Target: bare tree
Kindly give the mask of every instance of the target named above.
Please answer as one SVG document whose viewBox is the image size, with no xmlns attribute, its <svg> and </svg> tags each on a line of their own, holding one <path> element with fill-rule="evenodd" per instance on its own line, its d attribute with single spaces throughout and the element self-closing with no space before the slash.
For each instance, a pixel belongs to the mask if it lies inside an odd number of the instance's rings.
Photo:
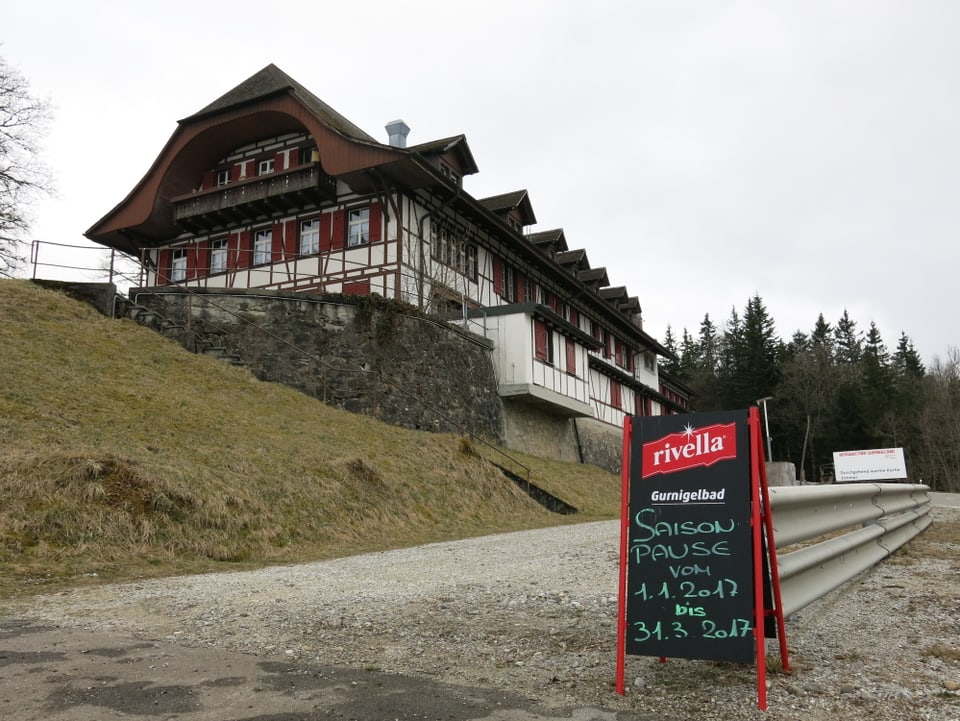
<svg viewBox="0 0 960 721">
<path fill-rule="evenodd" d="M 928 373 L 923 380 L 924 390 L 920 420 L 921 446 L 919 464 L 920 480 L 930 485 L 934 490 L 948 492 L 960 492 L 960 350 L 951 346 L 945 359 L 935 356 Z"/>
<path fill-rule="evenodd" d="M 10 277 L 22 265 L 25 238 L 30 226 L 29 206 L 39 197 L 50 192 L 51 183 L 48 172 L 38 158 L 40 140 L 44 136 L 50 117 L 49 102 L 33 97 L 26 79 L 0 56 L 0 277 Z"/>
</svg>

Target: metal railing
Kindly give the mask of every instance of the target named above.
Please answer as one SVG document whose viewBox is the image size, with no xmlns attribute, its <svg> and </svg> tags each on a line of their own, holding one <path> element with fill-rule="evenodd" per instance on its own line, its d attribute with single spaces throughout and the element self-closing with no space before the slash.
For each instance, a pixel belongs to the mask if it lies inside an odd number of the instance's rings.
<svg viewBox="0 0 960 721">
<path fill-rule="evenodd" d="M 891 483 L 866 483 L 822 486 L 770 487 L 770 501 L 784 612 L 787 617 L 845 583 L 885 558 L 921 532 L 931 523 L 929 487 L 921 484 Z M 780 555 L 779 551 L 799 544 L 803 547 Z"/>
<path fill-rule="evenodd" d="M 133 259 L 113 249 L 91 245 L 72 244 L 33 240 L 31 244 L 29 263 L 32 269 L 31 279 L 57 280 L 88 283 L 105 282 L 126 286 L 142 284 L 144 275 L 142 266 Z"/>
</svg>

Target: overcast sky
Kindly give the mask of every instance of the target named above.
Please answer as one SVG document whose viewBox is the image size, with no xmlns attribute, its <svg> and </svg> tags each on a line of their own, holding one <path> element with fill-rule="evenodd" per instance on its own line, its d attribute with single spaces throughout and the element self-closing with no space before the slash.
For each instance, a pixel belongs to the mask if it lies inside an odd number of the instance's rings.
<svg viewBox="0 0 960 721">
<path fill-rule="evenodd" d="M 35 94 L 50 97 L 56 114 L 45 147 L 59 195 L 37 207 L 32 236 L 42 241 L 85 244 L 82 233 L 125 197 L 145 173 L 181 120 L 272 62 L 373 136 L 386 142 L 385 123 L 400 117 L 411 127 L 410 145 L 464 132 L 480 169 L 464 186 L 475 198 L 527 188 L 541 230 L 563 227 L 571 248 L 585 248 L 592 266 L 606 266 L 612 285 L 624 285 L 641 300 L 646 331 L 662 340 L 667 325 L 696 334 L 706 312 L 719 327 L 756 292 L 762 297 L 782 339 L 812 328 L 820 312 L 834 325 L 845 308 L 863 331 L 876 322 L 891 352 L 904 331 L 927 361 L 960 344 L 954 313 L 960 264 L 960 2 L 924 0 L 729 1 L 725 0 L 547 0 L 286 2 L 177 0 L 70 3 L 36 0 L 7 4 L 0 14 L 0 55 L 27 78 Z"/>
</svg>

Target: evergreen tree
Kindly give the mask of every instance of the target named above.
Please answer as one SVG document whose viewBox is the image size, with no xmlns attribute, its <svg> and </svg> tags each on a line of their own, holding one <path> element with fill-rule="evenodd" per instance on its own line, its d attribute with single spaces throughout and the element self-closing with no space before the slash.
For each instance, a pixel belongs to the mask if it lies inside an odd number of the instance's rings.
<svg viewBox="0 0 960 721">
<path fill-rule="evenodd" d="M 812 345 L 826 348 L 833 355 L 833 328 L 826 322 L 822 313 L 820 313 L 817 321 L 810 335 L 810 340 Z"/>
<path fill-rule="evenodd" d="M 896 352 L 893 357 L 893 363 L 894 369 L 898 377 L 905 378 L 922 379 L 925 373 L 925 368 L 919 355 L 914 348 L 913 343 L 905 333 L 901 332 Z"/>
<path fill-rule="evenodd" d="M 680 350 L 681 354 L 681 362 L 679 368 L 679 379 L 683 382 L 689 384 L 696 376 L 699 363 L 699 349 L 695 339 L 684 327 Z"/>
<path fill-rule="evenodd" d="M 679 378 L 680 352 L 677 346 L 676 340 L 673 334 L 672 328 L 669 324 L 666 329 L 663 343 L 664 347 L 674 356 L 660 361 L 661 368 L 674 378 Z"/>
<path fill-rule="evenodd" d="M 862 351 L 862 333 L 856 329 L 856 322 L 849 317 L 848 311 L 844 309 L 843 314 L 838 321 L 834 331 L 835 354 L 838 365 L 843 366 L 852 366 L 859 361 Z"/>
<path fill-rule="evenodd" d="M 888 352 L 876 323 L 871 322 L 865 341 L 861 358 L 860 386 L 865 423 L 871 435 L 871 445 L 884 447 L 897 443 L 896 420 L 893 415 L 894 377 Z"/>
<path fill-rule="evenodd" d="M 947 361 L 936 359 L 929 372 L 906 333 L 901 333 L 894 354 L 889 353 L 875 322 L 864 336 L 846 309 L 834 327 L 820 313 L 809 335 L 797 330 L 786 345 L 775 335 L 775 325 L 757 293 L 746 304 L 742 317 L 734 306 L 721 333 L 706 313 L 696 338 L 685 329 L 677 351 L 677 379 L 695 391 L 694 408 L 698 412 L 752 406 L 757 399 L 772 395 L 770 425 L 775 460 L 794 461 L 804 479 L 823 480 L 820 470 L 832 464 L 832 452 L 888 446 L 903 447 L 912 479 L 929 481 L 937 490 L 958 490 L 960 474 L 960 352 L 953 348 Z M 678 344 L 671 330 L 665 343 L 672 351 Z"/>
<path fill-rule="evenodd" d="M 812 346 L 812 341 L 807 335 L 798 329 L 794 334 L 790 341 L 785 348 L 785 356 L 784 360 L 794 357 L 801 353 L 808 351 Z"/>
<path fill-rule="evenodd" d="M 695 409 L 699 411 L 721 410 L 724 406 L 722 401 L 720 371 L 721 341 L 715 327 L 707 313 L 700 325 L 699 336 L 696 340 L 687 333 L 684 337 L 684 356 L 689 355 L 691 360 L 684 364 L 688 380 L 686 381 L 696 393 Z"/>
<path fill-rule="evenodd" d="M 742 321 L 738 324 L 731 324 L 732 341 L 730 349 L 734 373 L 729 380 L 731 407 L 749 407 L 759 398 L 772 395 L 778 383 L 780 374 L 779 364 L 781 352 L 781 343 L 775 333 L 774 321 L 769 315 L 760 296 L 755 294 L 746 304 Z"/>
<path fill-rule="evenodd" d="M 914 475 L 922 470 L 923 460 L 923 451 L 921 422 L 924 406 L 924 379 L 926 372 L 923 364 L 907 334 L 902 332 L 891 362 L 893 377 L 893 392 L 891 416 L 891 423 L 896 439 L 893 446 L 903 446 L 908 473 Z"/>
</svg>

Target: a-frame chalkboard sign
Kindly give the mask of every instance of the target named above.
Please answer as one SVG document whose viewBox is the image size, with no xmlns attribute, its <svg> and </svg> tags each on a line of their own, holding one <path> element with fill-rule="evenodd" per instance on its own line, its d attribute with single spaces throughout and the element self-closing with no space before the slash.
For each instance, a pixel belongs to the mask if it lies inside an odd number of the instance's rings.
<svg viewBox="0 0 960 721">
<path fill-rule="evenodd" d="M 623 695 L 626 654 L 756 663 L 758 708 L 766 710 L 766 637 L 778 635 L 782 667 L 789 669 L 767 479 L 758 408 L 738 411 L 627 418 L 624 425 L 617 677 L 617 692 Z"/>
</svg>

